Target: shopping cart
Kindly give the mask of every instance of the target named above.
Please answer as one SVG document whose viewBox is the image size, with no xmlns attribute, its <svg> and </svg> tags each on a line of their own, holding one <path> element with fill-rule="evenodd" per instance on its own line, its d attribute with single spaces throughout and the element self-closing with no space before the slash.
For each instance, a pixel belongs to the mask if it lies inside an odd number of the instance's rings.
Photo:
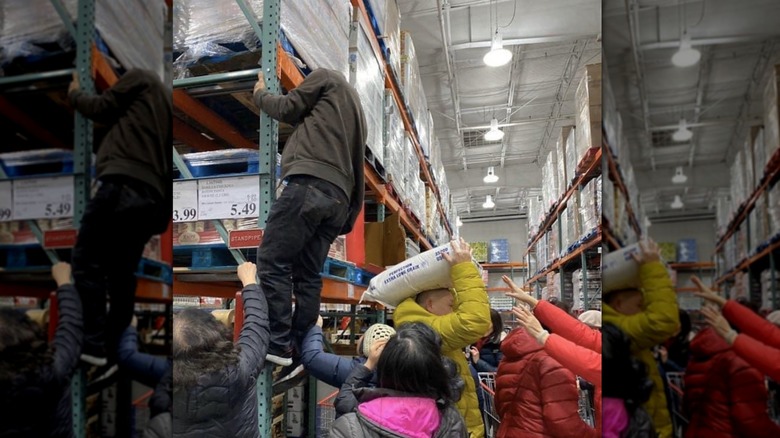
<svg viewBox="0 0 780 438">
<path fill-rule="evenodd" d="M 666 372 L 667 388 L 667 396 L 671 409 L 673 429 L 674 429 L 674 436 L 678 438 L 682 437 L 685 426 L 688 424 L 688 420 L 683 414 L 683 407 L 682 402 L 684 390 L 684 372 Z"/>
<path fill-rule="evenodd" d="M 495 394 L 496 374 L 495 372 L 480 372 L 478 375 L 480 383 L 480 390 L 483 396 L 484 405 L 483 408 L 483 418 L 486 430 L 486 438 L 495 438 L 500 422 L 496 409 L 494 401 Z"/>
<path fill-rule="evenodd" d="M 316 429 L 318 438 L 326 438 L 329 436 L 332 425 L 335 420 L 335 411 L 334 402 L 339 392 L 338 389 L 317 403 L 317 425 Z"/>
</svg>

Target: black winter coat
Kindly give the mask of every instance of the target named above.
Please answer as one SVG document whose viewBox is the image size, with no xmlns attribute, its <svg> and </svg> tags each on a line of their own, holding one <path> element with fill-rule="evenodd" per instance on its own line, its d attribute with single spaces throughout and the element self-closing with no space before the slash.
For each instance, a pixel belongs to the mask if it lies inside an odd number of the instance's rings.
<svg viewBox="0 0 780 438">
<path fill-rule="evenodd" d="M 55 336 L 51 346 L 53 362 L 35 372 L 17 376 L 11 384 L 0 383 L 0 437 L 73 437 L 71 391 L 71 379 L 77 366 L 82 345 L 83 334 L 82 305 L 78 294 L 73 286 L 69 284 L 60 287 L 57 291 L 57 296 L 59 315 Z M 5 350 L 2 354 L 2 360 L 8 360 L 10 353 Z"/>
<path fill-rule="evenodd" d="M 257 378 L 264 366 L 270 336 L 267 301 L 257 284 L 246 286 L 243 291 L 244 321 L 238 342 L 239 358 L 237 363 L 223 370 L 200 377 L 196 386 L 190 388 L 176 389 L 173 395 L 173 436 L 178 437 L 201 437 L 252 438 L 261 436 L 258 423 L 256 387 Z"/>
</svg>

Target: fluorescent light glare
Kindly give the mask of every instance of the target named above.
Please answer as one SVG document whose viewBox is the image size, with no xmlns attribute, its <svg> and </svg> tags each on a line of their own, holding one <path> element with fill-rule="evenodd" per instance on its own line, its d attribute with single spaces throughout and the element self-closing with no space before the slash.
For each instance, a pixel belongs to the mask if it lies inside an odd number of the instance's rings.
<svg viewBox="0 0 780 438">
<path fill-rule="evenodd" d="M 484 137 L 485 141 L 498 141 L 502 140 L 504 136 L 504 132 L 498 128 L 498 121 L 495 117 L 491 121 L 490 126 L 491 126 L 489 131 L 485 133 Z"/>
<path fill-rule="evenodd" d="M 483 179 L 483 181 L 488 184 L 497 182 L 500 178 L 495 174 L 495 170 L 493 166 L 489 166 L 487 174 Z"/>
<path fill-rule="evenodd" d="M 491 195 L 488 195 L 487 194 L 485 203 L 482 204 L 483 209 L 491 209 L 495 207 L 495 203 L 493 202 L 492 197 Z"/>
<path fill-rule="evenodd" d="M 493 37 L 490 51 L 483 56 L 483 61 L 487 66 L 494 67 L 499 67 L 507 64 L 512 58 L 512 52 L 504 48 L 503 49 L 502 37 L 499 31 L 497 30 Z"/>
<path fill-rule="evenodd" d="M 673 209 L 679 209 L 683 208 L 684 205 L 679 195 L 675 195 L 674 201 L 670 204 L 670 207 Z"/>
</svg>

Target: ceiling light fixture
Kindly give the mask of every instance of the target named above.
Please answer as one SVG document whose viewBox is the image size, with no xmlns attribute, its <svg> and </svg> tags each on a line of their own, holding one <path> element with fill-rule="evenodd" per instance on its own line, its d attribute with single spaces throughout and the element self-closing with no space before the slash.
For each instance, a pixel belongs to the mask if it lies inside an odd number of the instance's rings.
<svg viewBox="0 0 780 438">
<path fill-rule="evenodd" d="M 500 178 L 495 174 L 495 170 L 493 166 L 489 166 L 491 167 L 488 167 L 487 175 L 483 178 L 483 181 L 488 184 L 497 182 Z"/>
<path fill-rule="evenodd" d="M 673 209 L 680 209 L 684 207 L 684 205 L 679 195 L 675 195 L 674 201 L 669 206 Z"/>
<path fill-rule="evenodd" d="M 507 49 L 503 48 L 502 37 L 500 31 L 497 29 L 493 36 L 491 44 L 491 50 L 483 56 L 483 61 L 487 66 L 494 67 L 498 67 L 506 65 L 512 58 L 512 52 Z"/>
<path fill-rule="evenodd" d="M 672 57 L 671 61 L 675 66 L 684 68 L 694 66 L 700 61 L 701 55 L 700 51 L 692 47 L 690 35 L 686 31 L 682 35 L 679 48 Z"/>
<path fill-rule="evenodd" d="M 675 184 L 682 184 L 686 182 L 687 181 L 687 177 L 683 172 L 683 168 L 682 166 L 678 166 L 677 168 L 676 166 L 675 174 L 672 178 L 672 182 Z"/>
<path fill-rule="evenodd" d="M 485 203 L 482 204 L 483 209 L 491 209 L 495 207 L 495 203 L 493 202 L 492 197 L 491 195 L 488 195 L 487 194 Z"/>
<path fill-rule="evenodd" d="M 490 130 L 484 134 L 485 141 L 498 141 L 502 140 L 504 136 L 504 132 L 498 128 L 498 121 L 496 118 L 492 118 L 490 125 Z"/>
<path fill-rule="evenodd" d="M 693 133 L 689 127 L 688 129 L 687 123 L 685 118 L 682 118 L 679 123 L 678 128 L 672 135 L 672 139 L 676 142 L 684 142 L 689 140 L 693 137 Z"/>
</svg>

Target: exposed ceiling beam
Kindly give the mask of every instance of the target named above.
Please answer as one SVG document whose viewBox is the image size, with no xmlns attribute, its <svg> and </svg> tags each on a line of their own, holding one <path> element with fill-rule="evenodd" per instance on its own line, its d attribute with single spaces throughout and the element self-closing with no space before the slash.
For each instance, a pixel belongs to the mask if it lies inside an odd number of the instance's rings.
<svg viewBox="0 0 780 438">
<path fill-rule="evenodd" d="M 517 84 L 517 80 L 520 76 L 518 71 L 522 62 L 520 62 L 522 52 L 521 47 L 518 46 L 513 49 L 513 60 L 509 74 L 509 84 L 505 123 L 511 123 L 512 110 L 515 92 L 515 88 Z M 505 163 L 505 159 L 509 134 L 511 133 L 505 132 L 502 142 L 500 157 L 500 167 L 503 168 Z"/>
<path fill-rule="evenodd" d="M 550 36 L 538 37 L 516 38 L 503 38 L 502 41 L 504 47 L 516 45 L 529 45 L 550 43 L 559 42 L 569 42 L 584 39 L 593 39 L 597 37 L 597 34 L 583 34 L 581 35 L 568 35 Z M 491 48 L 492 40 L 482 40 L 463 43 L 453 44 L 452 47 L 453 50 L 460 50 L 476 48 Z"/>
<path fill-rule="evenodd" d="M 722 119 L 714 119 L 688 123 L 686 124 L 690 128 L 701 127 L 720 126 L 733 124 L 738 122 L 740 120 L 736 118 L 724 118 Z M 651 132 L 675 130 L 680 126 L 677 123 L 672 125 L 664 125 L 651 127 L 650 130 Z M 749 123 L 755 123 L 759 124 L 763 122 L 758 119 L 750 120 Z"/>
<path fill-rule="evenodd" d="M 651 165 L 655 168 L 654 152 L 652 148 L 650 139 L 649 106 L 644 78 L 643 69 L 642 53 L 638 43 L 640 38 L 638 10 L 639 6 L 637 0 L 625 0 L 626 6 L 626 13 L 628 20 L 633 59 L 639 94 L 642 113 L 643 131 L 643 135 L 640 140 L 643 144 L 641 146 L 650 150 L 650 155 Z"/>
<path fill-rule="evenodd" d="M 454 54 L 451 47 L 450 41 L 451 37 L 450 20 L 450 5 L 449 0 L 437 0 L 440 31 L 444 48 L 445 59 L 447 66 L 447 70 L 449 82 L 449 87 L 455 114 L 454 120 L 456 125 L 456 130 L 461 133 L 461 123 L 460 100 L 458 81 L 456 72 L 454 68 Z M 455 143 L 459 148 L 466 150 L 462 139 L 460 136 Z M 467 170 L 467 163 L 464 152 L 462 163 L 463 169 Z"/>
<path fill-rule="evenodd" d="M 694 114 L 693 123 L 699 123 L 700 120 L 702 104 L 705 93 L 706 86 L 708 82 L 709 74 L 711 67 L 711 59 L 712 55 L 711 51 L 705 51 L 702 57 L 702 60 L 699 67 L 699 73 L 697 85 L 697 89 L 696 104 Z M 688 160 L 688 166 L 692 168 L 696 149 L 701 140 L 702 135 L 695 135 L 695 136 L 691 145 Z"/>
<path fill-rule="evenodd" d="M 573 115 L 571 116 L 547 117 L 532 119 L 522 119 L 515 122 L 503 123 L 499 123 L 498 126 L 500 128 L 518 126 L 528 125 L 547 122 L 566 121 L 572 121 L 575 119 Z M 490 129 L 490 125 L 481 125 L 475 126 L 461 127 L 461 132 L 480 130 L 486 130 Z M 508 113 L 512 113 L 508 111 Z"/>
<path fill-rule="evenodd" d="M 730 44 L 760 42 L 775 35 L 748 35 L 746 36 L 735 36 L 711 38 L 691 39 L 691 46 L 706 46 Z M 680 39 L 674 40 L 641 44 L 641 50 L 677 49 L 680 45 Z"/>
</svg>

